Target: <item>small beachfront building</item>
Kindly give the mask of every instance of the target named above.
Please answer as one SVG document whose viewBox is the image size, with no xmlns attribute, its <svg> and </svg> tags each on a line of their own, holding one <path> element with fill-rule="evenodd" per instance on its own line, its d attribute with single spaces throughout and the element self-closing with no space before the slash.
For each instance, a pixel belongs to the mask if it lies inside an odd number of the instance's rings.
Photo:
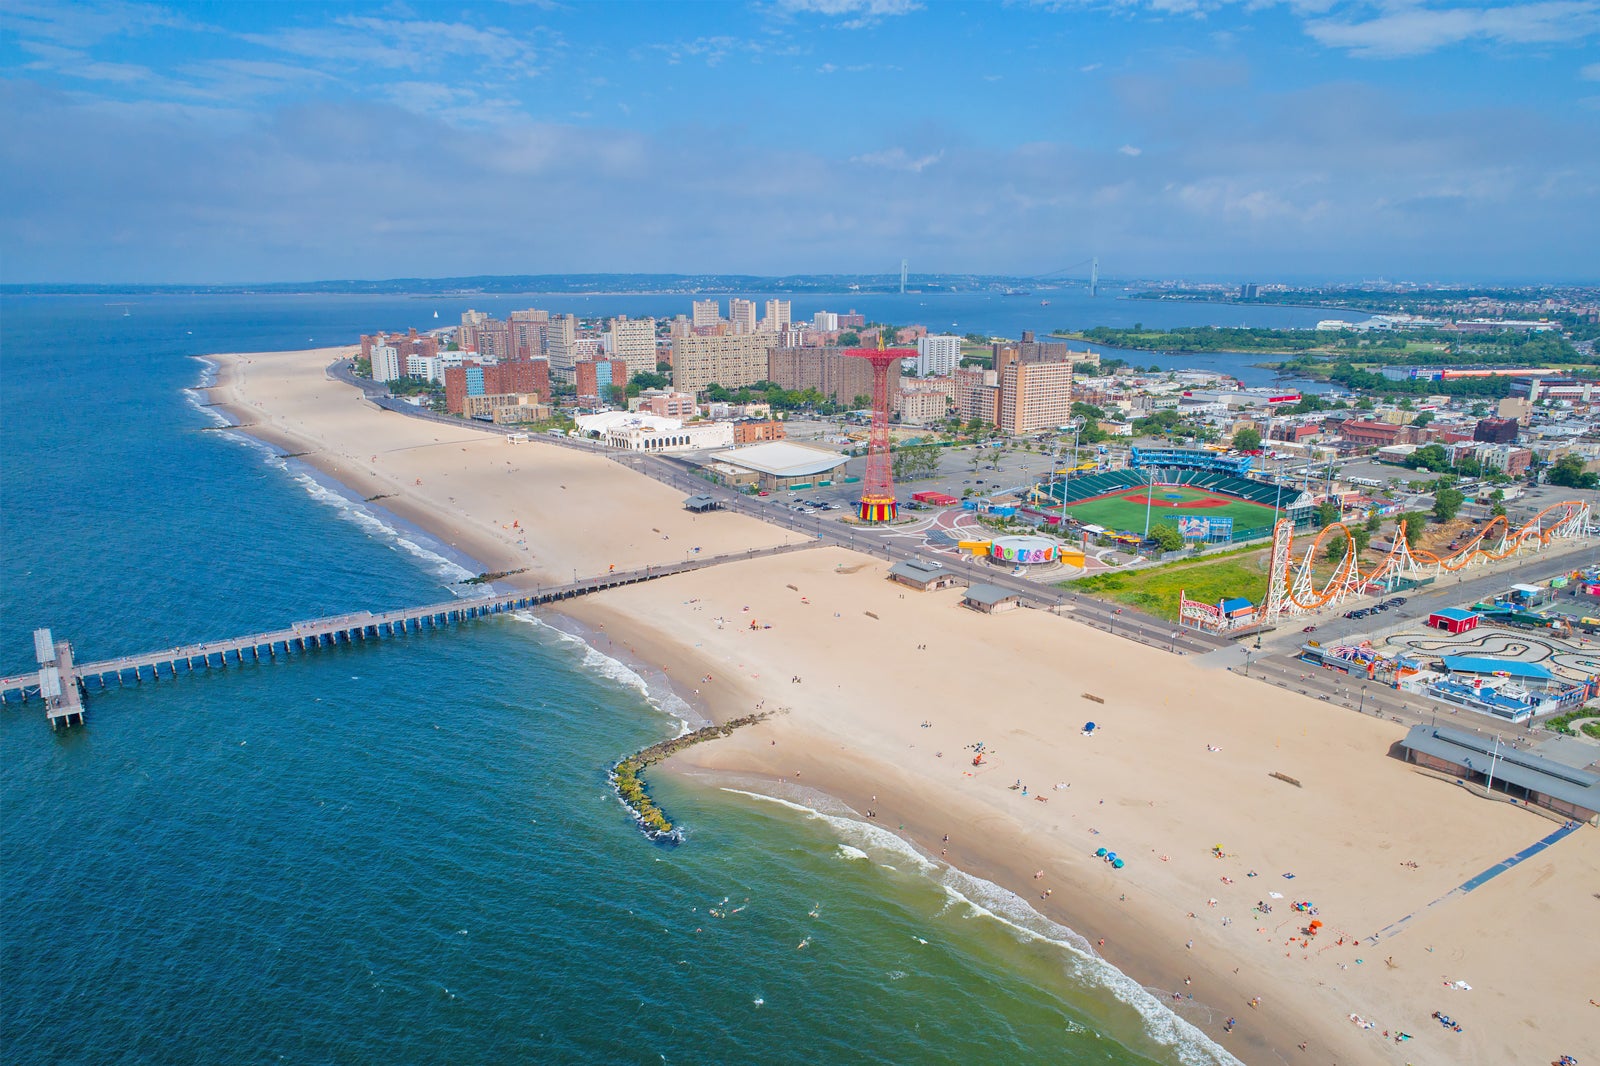
<svg viewBox="0 0 1600 1066">
<path fill-rule="evenodd" d="M 962 605 L 986 614 L 1000 613 L 1020 607 L 1021 598 L 1019 593 L 994 585 L 981 584 L 973 586 L 967 590 L 962 601 Z"/>
<path fill-rule="evenodd" d="M 705 494 L 696 494 L 685 499 L 684 504 L 685 509 L 694 513 L 703 513 L 720 509 L 720 503 L 715 497 Z"/>
<path fill-rule="evenodd" d="M 1600 775 L 1558 762 L 1553 759 L 1495 741 L 1494 737 L 1452 728 L 1419 724 L 1411 728 L 1399 746 L 1408 762 L 1479 785 L 1486 785 L 1522 801 L 1580 821 L 1593 821 L 1600 812 Z"/>
<path fill-rule="evenodd" d="M 889 580 L 923 591 L 936 590 L 956 586 L 962 583 L 960 576 L 949 570 L 939 563 L 915 559 L 895 563 L 889 570 Z"/>
<path fill-rule="evenodd" d="M 1441 629 L 1453 634 L 1459 634 L 1476 628 L 1482 616 L 1472 611 L 1456 608 L 1444 608 L 1431 612 L 1428 619 L 1428 626 Z"/>
</svg>

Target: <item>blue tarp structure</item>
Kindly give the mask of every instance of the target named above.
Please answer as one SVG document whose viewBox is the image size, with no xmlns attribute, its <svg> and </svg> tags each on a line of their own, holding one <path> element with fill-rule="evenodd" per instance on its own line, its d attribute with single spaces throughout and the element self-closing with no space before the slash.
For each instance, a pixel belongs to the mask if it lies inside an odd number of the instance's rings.
<svg viewBox="0 0 1600 1066">
<path fill-rule="evenodd" d="M 1094 731 L 1096 728 L 1096 722 L 1091 721 L 1084 723 L 1083 732 L 1088 733 Z"/>
</svg>

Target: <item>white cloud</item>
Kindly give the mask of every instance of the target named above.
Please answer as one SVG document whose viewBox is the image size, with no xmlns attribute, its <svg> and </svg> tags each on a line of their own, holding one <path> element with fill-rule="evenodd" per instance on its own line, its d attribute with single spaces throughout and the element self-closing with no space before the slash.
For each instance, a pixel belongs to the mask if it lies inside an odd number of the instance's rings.
<svg viewBox="0 0 1600 1066">
<path fill-rule="evenodd" d="M 855 29 L 867 27 L 887 17 L 902 16 L 922 9 L 924 5 L 916 0 L 778 0 L 778 9 L 790 14 L 812 14 L 835 18 L 850 16 L 839 24 L 844 28 Z"/>
<path fill-rule="evenodd" d="M 850 162 L 872 167 L 909 172 L 919 174 L 929 167 L 939 162 L 945 156 L 942 150 L 936 153 L 913 157 L 902 148 L 896 147 L 885 150 L 863 154 L 851 157 Z"/>
<path fill-rule="evenodd" d="M 1142 155 L 1142 149 L 1128 144 L 1124 144 L 1117 150 L 1120 154 L 1130 157 L 1137 157 Z"/>
<path fill-rule="evenodd" d="M 1593 81 L 1600 81 L 1600 63 L 1593 63 L 1587 65 L 1580 69 L 1579 76 L 1581 79 Z"/>
<path fill-rule="evenodd" d="M 1542 0 L 1532 3 L 1507 6 L 1436 8 L 1400 4 L 1373 18 L 1362 21 L 1327 18 L 1307 22 L 1306 32 L 1321 44 L 1346 50 L 1360 57 L 1387 58 L 1425 54 L 1445 47 L 1473 41 L 1502 45 L 1555 43 L 1581 40 L 1600 31 L 1600 0 Z"/>
</svg>

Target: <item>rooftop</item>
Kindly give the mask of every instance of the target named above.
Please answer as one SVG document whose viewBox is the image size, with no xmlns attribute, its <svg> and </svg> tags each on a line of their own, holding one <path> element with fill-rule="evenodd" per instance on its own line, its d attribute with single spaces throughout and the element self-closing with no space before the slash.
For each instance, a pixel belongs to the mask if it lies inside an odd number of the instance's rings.
<svg viewBox="0 0 1600 1066">
<path fill-rule="evenodd" d="M 838 453 L 788 441 L 775 441 L 717 453 L 713 456 L 717 460 L 777 477 L 792 477 L 821 473 L 833 470 L 845 464 L 849 458 Z"/>
<path fill-rule="evenodd" d="M 1572 767 L 1532 752 L 1494 743 L 1494 738 L 1441 726 L 1415 725 L 1401 742 L 1402 747 L 1446 760 L 1488 774 L 1492 763 L 1495 778 L 1600 813 L 1600 775 Z"/>
<path fill-rule="evenodd" d="M 1012 590 L 997 586 L 984 584 L 971 586 L 964 595 L 965 600 L 992 606 L 1008 599 L 1019 598 L 1020 594 Z"/>
<path fill-rule="evenodd" d="M 1543 665 L 1489 657 L 1459 656 L 1441 656 L 1445 669 L 1452 673 L 1469 673 L 1490 675 L 1502 673 L 1509 677 L 1553 679 L 1555 675 Z"/>
<path fill-rule="evenodd" d="M 1454 621 L 1465 621 L 1477 617 L 1477 613 L 1469 610 L 1448 607 L 1438 609 L 1430 612 L 1432 617 L 1439 617 Z"/>
</svg>

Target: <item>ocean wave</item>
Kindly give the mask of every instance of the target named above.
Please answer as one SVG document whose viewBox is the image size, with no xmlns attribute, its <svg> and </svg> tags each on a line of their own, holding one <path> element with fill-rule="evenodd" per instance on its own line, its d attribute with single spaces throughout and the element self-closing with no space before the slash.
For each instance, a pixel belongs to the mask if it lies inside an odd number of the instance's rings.
<svg viewBox="0 0 1600 1066">
<path fill-rule="evenodd" d="M 1074 978 L 1105 989 L 1139 1014 L 1151 1039 L 1173 1049 L 1183 1066 L 1243 1066 L 1238 1059 L 1168 1007 L 1139 984 L 1096 953 L 1087 938 L 1039 913 L 1025 899 L 1008 889 L 945 864 L 933 862 L 910 842 L 882 827 L 839 814 L 831 814 L 785 798 L 724 786 L 723 791 L 782 806 L 824 823 L 853 844 L 882 849 L 912 861 L 945 892 L 947 903 L 940 914 L 955 906 L 965 907 L 976 917 L 987 918 L 1007 928 L 1021 940 L 1047 943 L 1061 949 Z M 840 852 L 860 853 L 856 846 L 841 845 Z"/>
<path fill-rule="evenodd" d="M 288 460 L 274 454 L 275 465 L 287 470 L 296 482 L 316 501 L 333 509 L 338 517 L 353 523 L 369 534 L 383 540 L 420 561 L 436 576 L 452 586 L 452 592 L 464 599 L 486 598 L 492 593 L 487 585 L 462 586 L 458 583 L 475 576 L 474 572 L 422 544 L 386 521 L 373 509 L 344 495 L 339 489 L 323 482 L 310 469 L 299 465 L 291 467 Z"/>
<path fill-rule="evenodd" d="M 368 534 L 383 540 L 422 563 L 432 574 L 451 587 L 453 593 L 463 599 L 487 598 L 493 591 L 486 585 L 460 585 L 477 574 L 382 518 L 377 510 L 346 494 L 343 486 L 332 478 L 323 479 L 314 468 L 285 458 L 274 446 L 242 431 L 221 434 L 226 439 L 253 448 L 267 465 L 285 472 L 317 502 L 332 508 L 339 517 L 355 524 Z M 189 403 L 220 427 L 233 427 L 237 424 L 216 407 L 207 406 L 207 399 L 201 390 L 215 383 L 219 366 L 214 360 L 196 356 L 202 368 L 198 385 L 182 390 Z"/>
<path fill-rule="evenodd" d="M 582 654 L 580 666 L 586 673 L 599 676 L 638 693 L 654 708 L 678 722 L 680 736 L 708 724 L 663 678 L 654 683 L 624 662 L 600 651 L 583 635 L 569 631 L 560 624 L 527 611 L 518 611 L 512 617 L 555 635 L 561 643 Z M 568 625 L 576 625 L 564 616 L 555 617 Z"/>
</svg>

